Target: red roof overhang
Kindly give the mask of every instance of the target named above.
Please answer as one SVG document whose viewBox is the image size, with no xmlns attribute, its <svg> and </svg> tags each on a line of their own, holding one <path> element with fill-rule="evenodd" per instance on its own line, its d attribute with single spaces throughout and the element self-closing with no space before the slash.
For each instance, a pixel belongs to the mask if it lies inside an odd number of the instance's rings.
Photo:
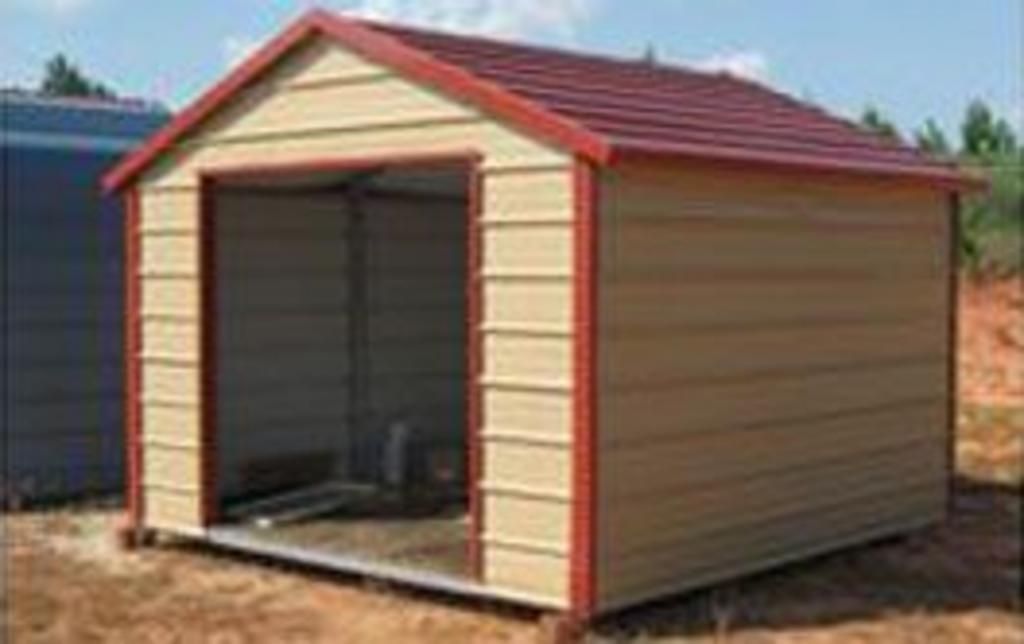
<svg viewBox="0 0 1024 644">
<path fill-rule="evenodd" d="M 988 186 L 986 179 L 965 172 L 952 165 L 920 167 L 886 164 L 868 165 L 862 160 L 852 163 L 839 159 L 780 152 L 757 152 L 718 145 L 680 145 L 615 138 L 597 132 L 578 121 L 562 115 L 538 103 L 413 46 L 366 23 L 341 17 L 322 10 L 314 10 L 304 15 L 264 46 L 104 176 L 103 187 L 109 191 L 120 189 L 133 180 L 163 153 L 240 91 L 253 83 L 282 56 L 302 41 L 319 35 L 331 39 L 360 54 L 478 108 L 562 149 L 601 165 L 636 159 L 661 159 L 696 160 L 748 166 L 884 178 L 952 191 L 978 190 Z"/>
<path fill-rule="evenodd" d="M 980 174 L 962 169 L 950 164 L 945 167 L 924 169 L 901 167 L 881 163 L 870 165 L 863 162 L 851 163 L 839 158 L 826 159 L 782 152 L 760 153 L 709 145 L 686 145 L 668 144 L 660 146 L 653 146 L 647 143 L 632 145 L 627 142 L 617 142 L 608 163 L 612 164 L 630 161 L 664 161 L 668 160 L 712 163 L 725 167 L 759 167 L 767 171 L 786 171 L 881 180 L 907 185 L 921 185 L 952 192 L 973 192 L 987 190 L 990 184 L 989 180 Z"/>
<path fill-rule="evenodd" d="M 478 78 L 456 66 L 446 63 L 356 21 L 345 19 L 322 10 L 313 10 L 303 16 L 274 38 L 116 166 L 104 177 L 103 186 L 107 191 L 120 190 L 191 129 L 208 117 L 235 94 L 253 82 L 285 53 L 309 37 L 321 35 L 337 41 L 354 51 L 458 98 L 463 99 L 538 136 L 570 151 L 602 164 L 610 160 L 611 148 L 604 138 L 570 120 L 555 114 L 492 83 Z"/>
</svg>

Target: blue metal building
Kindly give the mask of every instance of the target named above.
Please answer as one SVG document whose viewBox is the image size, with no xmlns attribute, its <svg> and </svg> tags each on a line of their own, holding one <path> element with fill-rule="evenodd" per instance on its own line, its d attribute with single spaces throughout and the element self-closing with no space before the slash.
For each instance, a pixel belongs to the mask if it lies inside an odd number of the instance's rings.
<svg viewBox="0 0 1024 644">
<path fill-rule="evenodd" d="M 3 220 L 2 286 L 3 290 L 2 399 L 2 462 L 0 493 L 5 503 L 72 497 L 120 489 L 123 468 L 122 393 L 122 238 L 121 203 L 101 193 L 100 177 L 121 156 L 168 118 L 163 110 L 139 103 L 49 98 L 7 91 L 0 93 L 0 191 Z"/>
</svg>

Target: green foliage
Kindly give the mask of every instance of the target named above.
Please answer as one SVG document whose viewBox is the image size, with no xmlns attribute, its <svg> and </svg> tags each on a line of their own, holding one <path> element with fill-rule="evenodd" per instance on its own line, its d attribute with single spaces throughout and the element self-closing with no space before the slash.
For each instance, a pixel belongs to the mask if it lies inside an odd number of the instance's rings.
<svg viewBox="0 0 1024 644">
<path fill-rule="evenodd" d="M 986 104 L 976 100 L 968 107 L 961 130 L 961 144 L 960 159 L 964 165 L 987 176 L 991 182 L 989 192 L 966 198 L 961 215 L 961 253 L 964 263 L 969 270 L 976 273 L 996 273 L 1021 272 L 1024 268 L 1024 172 L 1024 146 L 1021 146 L 1011 124 L 1003 118 L 997 118 Z"/>
<path fill-rule="evenodd" d="M 923 127 L 915 133 L 915 141 L 918 148 L 925 152 L 938 157 L 947 158 L 952 155 L 952 148 L 944 132 L 941 128 L 933 119 L 929 118 L 925 123 Z"/>
<path fill-rule="evenodd" d="M 78 67 L 62 54 L 58 54 L 47 62 L 44 71 L 44 77 L 40 85 L 40 92 L 45 95 L 54 96 L 76 97 L 115 98 L 114 92 L 103 84 L 88 77 L 80 71 Z"/>
<path fill-rule="evenodd" d="M 990 183 L 989 190 L 965 197 L 961 212 L 959 236 L 961 261 L 970 272 L 980 274 L 1004 274 L 1024 271 L 1024 144 L 1008 120 L 997 116 L 989 106 L 980 100 L 974 100 L 967 108 L 960 129 L 960 141 L 957 150 L 948 136 L 934 119 L 927 119 L 921 128 L 915 131 L 913 138 L 917 147 L 926 153 L 945 160 L 952 161 L 973 172 L 987 177 Z M 876 107 L 868 105 L 863 112 L 861 123 L 865 129 L 896 140 L 900 139 L 899 130 Z"/>
<path fill-rule="evenodd" d="M 971 159 L 1001 158 L 1018 152 L 1017 140 L 1012 127 L 1005 119 L 995 117 L 989 107 L 983 101 L 975 100 L 969 106 L 961 129 L 962 141 L 962 154 Z"/>
<path fill-rule="evenodd" d="M 894 141 L 902 140 L 898 129 L 892 121 L 882 115 L 879 109 L 873 105 L 869 105 L 865 109 L 861 116 L 860 121 L 862 127 L 869 131 Z"/>
<path fill-rule="evenodd" d="M 961 253 L 966 267 L 972 272 L 999 274 L 1024 271 L 1024 148 L 972 157 L 964 155 L 964 164 L 987 175 L 990 181 L 990 188 L 987 193 L 971 196 L 965 199 L 961 215 Z"/>
</svg>

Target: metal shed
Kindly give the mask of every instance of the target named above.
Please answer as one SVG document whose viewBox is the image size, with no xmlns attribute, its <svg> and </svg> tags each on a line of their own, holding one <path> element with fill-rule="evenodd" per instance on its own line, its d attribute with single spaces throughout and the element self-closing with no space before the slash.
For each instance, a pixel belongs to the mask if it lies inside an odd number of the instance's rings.
<svg viewBox="0 0 1024 644">
<path fill-rule="evenodd" d="M 122 344 L 120 325 L 122 307 L 121 202 L 103 194 L 98 182 L 119 157 L 168 120 L 164 112 L 135 103 L 49 98 L 25 92 L 1 91 L 0 96 L 0 174 L 3 184 L 3 315 L 2 371 L 3 465 L 0 474 L 0 497 L 5 505 L 120 490 L 123 483 Z"/>
<path fill-rule="evenodd" d="M 978 183 L 956 170 L 756 84 L 731 77 L 432 32 L 312 12 L 291 26 L 106 177 L 127 198 L 130 514 L 135 529 L 170 531 L 242 550 L 568 611 L 578 619 L 940 520 L 947 500 L 953 408 L 953 241 L 957 195 Z"/>
</svg>

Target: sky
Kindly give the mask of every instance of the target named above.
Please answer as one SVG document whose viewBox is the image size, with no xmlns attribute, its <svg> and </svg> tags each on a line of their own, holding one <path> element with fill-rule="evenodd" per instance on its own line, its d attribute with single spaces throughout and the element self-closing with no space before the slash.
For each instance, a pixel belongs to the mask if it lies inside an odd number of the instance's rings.
<svg viewBox="0 0 1024 644">
<path fill-rule="evenodd" d="M 650 45 L 662 61 L 750 76 L 842 115 L 857 116 L 868 103 L 877 106 L 905 130 L 914 129 L 931 116 L 953 134 L 969 101 L 980 97 L 1024 131 L 1024 0 L 322 0 L 0 0 L 0 86 L 37 84 L 44 61 L 63 51 L 87 72 L 126 95 L 158 100 L 175 109 L 183 107 L 261 42 L 313 5 L 355 14 L 637 58 Z"/>
</svg>

